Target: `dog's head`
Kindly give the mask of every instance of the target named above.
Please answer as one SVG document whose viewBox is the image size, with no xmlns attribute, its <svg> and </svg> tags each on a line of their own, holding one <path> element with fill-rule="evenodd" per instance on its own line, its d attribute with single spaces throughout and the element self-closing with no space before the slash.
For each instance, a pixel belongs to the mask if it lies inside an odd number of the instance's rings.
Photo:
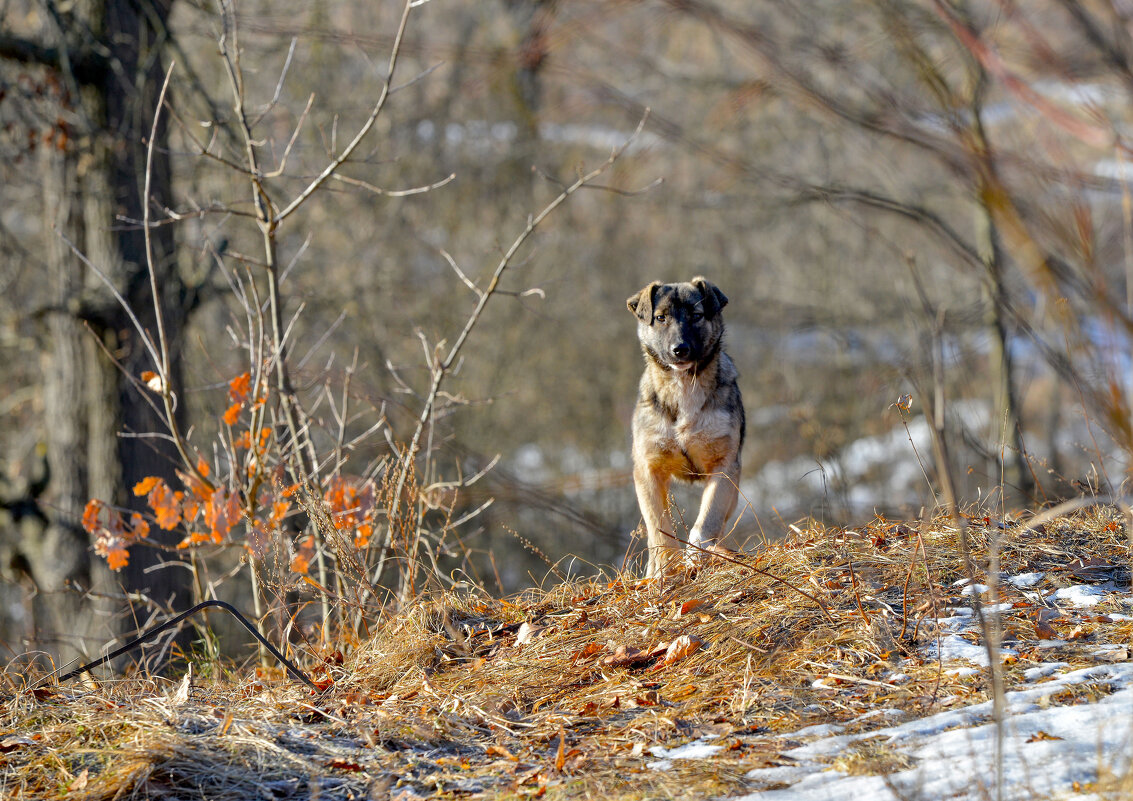
<svg viewBox="0 0 1133 801">
<path fill-rule="evenodd" d="M 706 366 L 718 354 L 724 329 L 721 312 L 728 300 L 719 289 L 702 277 L 697 277 L 688 282 L 665 284 L 655 281 L 627 299 L 627 308 L 638 318 L 638 335 L 645 353 L 666 370 L 687 371 Z"/>
</svg>

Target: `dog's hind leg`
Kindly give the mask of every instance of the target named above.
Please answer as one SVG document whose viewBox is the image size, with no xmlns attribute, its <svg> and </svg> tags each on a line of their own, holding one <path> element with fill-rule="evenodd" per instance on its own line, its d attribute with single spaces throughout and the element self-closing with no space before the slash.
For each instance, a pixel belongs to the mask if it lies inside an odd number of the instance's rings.
<svg viewBox="0 0 1133 801">
<path fill-rule="evenodd" d="M 722 536 L 725 527 L 736 507 L 738 499 L 738 478 L 741 473 L 737 464 L 728 470 L 716 473 L 707 478 L 697 519 L 689 534 L 689 543 L 704 548 L 713 544 Z M 690 548 L 687 556 L 694 561 L 698 554 L 695 549 Z"/>
<path fill-rule="evenodd" d="M 670 502 L 668 493 L 669 475 L 644 465 L 636 465 L 634 471 L 634 482 L 640 509 L 646 525 L 648 550 L 647 569 L 646 577 L 653 578 L 663 574 L 667 566 L 675 562 L 678 554 L 678 542 L 665 534 L 665 530 L 671 531 L 671 517 L 669 513 Z"/>
</svg>

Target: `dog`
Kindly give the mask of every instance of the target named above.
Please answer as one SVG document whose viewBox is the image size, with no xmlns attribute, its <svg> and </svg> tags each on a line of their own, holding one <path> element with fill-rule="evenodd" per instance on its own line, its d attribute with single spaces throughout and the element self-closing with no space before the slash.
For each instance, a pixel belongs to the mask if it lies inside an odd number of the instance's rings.
<svg viewBox="0 0 1133 801">
<path fill-rule="evenodd" d="M 701 549 L 711 547 L 721 535 L 737 504 L 741 465 L 740 455 L 745 435 L 745 416 L 735 365 L 722 348 L 725 327 L 721 313 L 729 299 L 702 276 L 688 282 L 664 284 L 654 281 L 626 300 L 628 309 L 637 317 L 637 331 L 645 362 L 632 424 L 632 455 L 635 490 L 646 529 L 648 549 L 647 577 L 657 577 L 679 565 L 680 542 L 676 539 L 670 509 L 669 485 L 672 478 L 705 484 L 699 513 L 687 541 Z M 686 559 L 694 564 L 701 550 L 690 548 Z"/>
</svg>

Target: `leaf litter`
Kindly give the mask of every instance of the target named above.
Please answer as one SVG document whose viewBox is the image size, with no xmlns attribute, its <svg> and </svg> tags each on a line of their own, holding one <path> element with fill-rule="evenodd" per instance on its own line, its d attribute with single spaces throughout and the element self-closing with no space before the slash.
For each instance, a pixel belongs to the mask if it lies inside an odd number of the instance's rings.
<svg viewBox="0 0 1133 801">
<path fill-rule="evenodd" d="M 231 668 L 170 679 L 145 674 L 54 686 L 16 660 L 0 678 L 0 797 L 71 799 L 194 798 L 336 799 L 450 797 L 652 798 L 686 796 L 791 798 L 980 796 L 994 779 L 988 735 L 991 706 L 987 653 L 973 609 L 977 599 L 995 626 L 1008 710 L 1004 773 L 1028 797 L 1129 791 L 1133 677 L 1129 547 L 1118 510 L 1098 506 L 1027 529 L 1025 522 L 972 514 L 966 523 L 979 575 L 965 576 L 956 527 L 946 518 L 899 524 L 880 518 L 857 530 L 799 525 L 782 541 L 661 581 L 643 581 L 626 574 L 580 579 L 502 599 L 474 593 L 425 597 L 381 622 L 368 641 L 344 659 L 323 662 L 319 695 L 287 681 L 281 671 Z M 988 538 L 998 539 L 998 574 L 986 574 Z"/>
</svg>

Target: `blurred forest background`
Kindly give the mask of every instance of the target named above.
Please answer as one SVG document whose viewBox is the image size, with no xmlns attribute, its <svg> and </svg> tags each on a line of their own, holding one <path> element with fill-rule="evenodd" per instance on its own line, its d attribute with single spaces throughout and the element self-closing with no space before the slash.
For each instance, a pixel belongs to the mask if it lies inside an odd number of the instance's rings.
<svg viewBox="0 0 1133 801">
<path fill-rule="evenodd" d="M 649 281 L 707 276 L 729 296 L 727 348 L 740 369 L 749 422 L 738 538 L 758 544 L 805 515 L 845 526 L 880 514 L 917 516 L 937 504 L 943 470 L 957 477 L 961 499 L 1017 510 L 1084 493 L 1121 494 L 1130 451 L 1129 314 L 1133 299 L 1133 210 L 1126 170 L 1133 77 L 1133 5 L 1122 0 L 812 0 L 422 0 L 416 3 L 276 0 L 0 0 L 0 639 L 8 657 L 37 648 L 67 658 L 90 653 L 156 614 L 187 607 L 186 564 L 155 548 L 111 574 L 79 521 L 90 498 L 149 513 L 129 489 L 150 474 L 174 481 L 175 454 L 142 373 L 157 369 L 106 283 L 111 282 L 151 332 L 156 324 L 143 233 L 147 146 L 165 70 L 174 64 L 149 170 L 153 263 L 171 355 L 168 378 L 186 441 L 216 465 L 231 380 L 248 367 L 243 291 L 269 292 L 248 158 L 285 208 L 334 159 L 391 90 L 366 138 L 337 172 L 271 231 L 294 390 L 314 447 L 339 454 L 328 476 L 381 475 L 412 440 L 437 359 L 458 337 L 503 251 L 562 187 L 624 145 L 649 109 L 642 131 L 610 169 L 541 224 L 504 274 L 439 392 L 415 465 L 421 515 L 445 511 L 434 562 L 442 586 L 468 582 L 509 593 L 558 574 L 622 565 L 639 518 L 628 463 L 629 424 L 642 363 L 625 298 Z M 247 599 L 224 574 L 241 568 L 236 553 L 195 594 Z M 286 557 L 300 550 L 302 521 L 274 532 Z M 233 65 L 247 113 L 233 110 Z M 278 598 L 299 592 L 283 581 Z"/>
</svg>

